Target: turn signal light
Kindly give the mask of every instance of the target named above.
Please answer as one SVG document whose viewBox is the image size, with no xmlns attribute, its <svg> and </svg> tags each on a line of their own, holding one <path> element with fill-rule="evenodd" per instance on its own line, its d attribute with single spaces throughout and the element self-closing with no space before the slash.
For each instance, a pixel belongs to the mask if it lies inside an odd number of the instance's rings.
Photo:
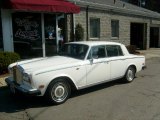
<svg viewBox="0 0 160 120">
<path fill-rule="evenodd" d="M 39 88 L 39 89 L 43 89 L 44 87 L 44 85 L 40 85 Z"/>
</svg>

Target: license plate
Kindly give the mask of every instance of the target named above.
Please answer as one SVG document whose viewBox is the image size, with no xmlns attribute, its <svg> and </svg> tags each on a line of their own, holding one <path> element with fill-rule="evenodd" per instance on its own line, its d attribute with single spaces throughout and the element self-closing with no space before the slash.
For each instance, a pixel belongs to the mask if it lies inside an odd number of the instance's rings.
<svg viewBox="0 0 160 120">
<path fill-rule="evenodd" d="M 10 88 L 11 93 L 15 94 L 15 87 L 13 83 L 12 85 L 11 83 Z"/>
</svg>

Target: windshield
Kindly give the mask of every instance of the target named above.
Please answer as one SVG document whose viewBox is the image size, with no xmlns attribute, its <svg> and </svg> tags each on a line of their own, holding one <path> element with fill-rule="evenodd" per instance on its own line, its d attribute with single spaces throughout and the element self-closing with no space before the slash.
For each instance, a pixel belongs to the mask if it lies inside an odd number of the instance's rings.
<svg viewBox="0 0 160 120">
<path fill-rule="evenodd" d="M 72 57 L 78 59 L 84 59 L 87 53 L 89 47 L 87 45 L 79 44 L 65 44 L 60 51 L 59 55 L 60 53 L 60 55 Z"/>
</svg>

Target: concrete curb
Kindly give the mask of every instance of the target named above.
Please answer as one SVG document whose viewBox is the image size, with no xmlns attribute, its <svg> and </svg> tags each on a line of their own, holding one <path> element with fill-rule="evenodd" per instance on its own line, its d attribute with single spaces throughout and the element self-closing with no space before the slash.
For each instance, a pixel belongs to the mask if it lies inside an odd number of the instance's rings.
<svg viewBox="0 0 160 120">
<path fill-rule="evenodd" d="M 6 86 L 5 79 L 7 77 L 1 77 L 0 80 L 0 87 L 2 87 Z"/>
</svg>

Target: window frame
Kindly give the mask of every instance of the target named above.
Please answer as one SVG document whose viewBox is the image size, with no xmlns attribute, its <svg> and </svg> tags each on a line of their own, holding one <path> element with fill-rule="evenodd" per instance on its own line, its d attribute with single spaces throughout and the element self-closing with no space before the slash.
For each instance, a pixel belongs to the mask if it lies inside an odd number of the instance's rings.
<svg viewBox="0 0 160 120">
<path fill-rule="evenodd" d="M 111 20 L 111 37 L 112 39 L 118 39 L 119 38 L 119 20 L 113 19 Z M 114 31 L 115 33 L 113 33 Z M 113 24 L 114 21 L 114 24 Z M 113 25 L 115 25 L 113 26 Z M 113 28 L 113 27 L 115 27 Z"/>
<path fill-rule="evenodd" d="M 88 53 L 87 58 L 87 60 L 94 59 L 102 59 L 107 57 L 106 46 L 107 45 L 99 45 L 95 46 L 91 46 Z M 93 48 L 96 47 L 101 47 L 99 46 L 103 46 L 105 51 L 105 57 L 102 57 L 94 58 L 92 52 L 93 54 Z"/>
<path fill-rule="evenodd" d="M 98 18 L 90 17 L 89 23 L 90 25 L 90 29 L 89 27 L 90 31 L 90 35 L 89 34 L 90 39 L 99 39 L 100 37 L 100 18 Z M 92 35 L 91 32 L 92 27 L 91 29 L 92 24 L 91 26 L 91 20 L 96 20 L 96 23 L 98 21 L 97 25 L 98 23 L 98 28 L 93 30 L 96 30 L 97 34 L 97 36 L 91 36 Z M 97 26 L 96 25 L 96 27 L 97 27 Z"/>
</svg>

